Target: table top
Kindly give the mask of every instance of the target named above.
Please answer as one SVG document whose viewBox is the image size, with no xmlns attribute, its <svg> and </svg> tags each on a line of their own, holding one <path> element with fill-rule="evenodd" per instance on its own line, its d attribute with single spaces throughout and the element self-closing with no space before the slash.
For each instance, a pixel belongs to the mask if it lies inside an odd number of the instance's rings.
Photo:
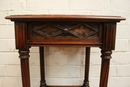
<svg viewBox="0 0 130 87">
<path fill-rule="evenodd" d="M 120 16 L 108 16 L 94 15 L 9 15 L 11 16 L 7 16 L 4 18 L 9 19 L 12 21 L 76 21 L 83 22 L 81 21 L 86 22 L 120 22 L 121 20 L 125 20 L 125 18 Z"/>
</svg>

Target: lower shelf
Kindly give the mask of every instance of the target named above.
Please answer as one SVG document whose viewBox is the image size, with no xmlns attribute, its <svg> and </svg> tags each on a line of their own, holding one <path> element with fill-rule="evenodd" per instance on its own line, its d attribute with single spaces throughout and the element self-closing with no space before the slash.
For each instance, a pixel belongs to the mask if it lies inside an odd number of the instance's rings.
<svg viewBox="0 0 130 87">
<path fill-rule="evenodd" d="M 49 85 L 46 87 L 83 87 L 81 86 L 58 86 L 60 85 L 56 86 Z"/>
</svg>

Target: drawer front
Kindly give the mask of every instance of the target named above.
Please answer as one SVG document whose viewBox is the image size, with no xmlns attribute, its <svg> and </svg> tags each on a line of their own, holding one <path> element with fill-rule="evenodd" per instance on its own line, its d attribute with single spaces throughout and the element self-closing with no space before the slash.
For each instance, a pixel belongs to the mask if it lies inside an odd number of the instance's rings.
<svg viewBox="0 0 130 87">
<path fill-rule="evenodd" d="M 48 44 L 85 44 L 89 43 L 90 44 L 94 43 L 101 44 L 102 32 L 102 24 L 98 23 L 52 23 L 54 22 L 50 23 L 43 23 L 45 22 L 39 23 L 41 22 L 37 23 L 37 22 L 35 23 L 29 23 L 28 26 L 28 35 L 29 43 L 35 43 L 39 44 L 37 43 Z"/>
</svg>

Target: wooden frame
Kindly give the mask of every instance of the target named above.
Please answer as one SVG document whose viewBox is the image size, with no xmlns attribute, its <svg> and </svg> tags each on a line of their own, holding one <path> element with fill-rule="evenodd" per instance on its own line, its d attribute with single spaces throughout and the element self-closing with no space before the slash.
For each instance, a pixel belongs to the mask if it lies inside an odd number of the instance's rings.
<svg viewBox="0 0 130 87">
<path fill-rule="evenodd" d="M 7 16 L 6 19 L 9 19 L 15 22 L 15 33 L 16 47 L 19 51 L 20 56 L 19 57 L 21 61 L 21 67 L 22 77 L 23 87 L 30 87 L 30 83 L 29 62 L 29 48 L 32 46 L 38 46 L 39 48 L 40 58 L 40 62 L 41 78 L 40 87 L 47 87 L 45 86 L 52 87 L 58 87 L 56 86 L 48 86 L 45 80 L 44 59 L 44 53 L 43 55 L 44 50 L 44 46 L 48 45 L 63 46 L 61 45 L 72 46 L 85 46 L 86 48 L 85 68 L 85 72 L 84 81 L 82 87 L 89 87 L 89 69 L 90 51 L 90 47 L 100 47 L 101 49 L 101 56 L 102 60 L 101 69 L 100 83 L 99 87 L 107 87 L 108 78 L 110 61 L 112 52 L 115 49 L 116 23 L 126 19 L 119 16 L 104 16 L 84 15 L 10 15 L 12 16 Z M 76 87 L 81 87 L 79 86 L 73 86 Z M 69 86 L 65 86 L 63 87 L 67 87 Z"/>
</svg>

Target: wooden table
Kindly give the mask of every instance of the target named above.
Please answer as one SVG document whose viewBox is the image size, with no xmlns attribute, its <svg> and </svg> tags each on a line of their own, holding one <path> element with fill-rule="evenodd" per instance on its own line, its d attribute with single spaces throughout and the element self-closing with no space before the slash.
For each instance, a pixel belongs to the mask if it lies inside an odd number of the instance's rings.
<svg viewBox="0 0 130 87">
<path fill-rule="evenodd" d="M 126 19 L 119 16 L 104 16 L 84 15 L 13 15 L 5 17 L 5 18 L 15 22 L 15 33 L 16 47 L 19 51 L 19 57 L 21 61 L 22 82 L 23 86 L 24 87 L 30 87 L 30 83 L 29 62 L 29 48 L 32 46 L 38 46 L 40 51 L 39 50 L 40 56 L 40 64 L 41 78 L 40 87 L 44 87 L 48 86 L 46 83 L 45 79 L 44 60 L 44 53 L 43 55 L 44 50 L 44 46 L 48 45 L 63 46 L 61 45 L 70 46 L 85 46 L 86 48 L 85 72 L 84 81 L 82 87 L 89 87 L 89 67 L 90 47 L 100 47 L 101 49 L 101 56 L 102 60 L 101 69 L 100 82 L 100 86 L 98 87 L 107 87 L 109 69 L 109 65 L 111 57 L 112 52 L 115 48 L 116 30 L 116 23 Z M 53 87 L 57 87 L 55 86 L 50 86 Z M 79 86 L 74 86 L 77 87 L 81 87 Z"/>
</svg>

